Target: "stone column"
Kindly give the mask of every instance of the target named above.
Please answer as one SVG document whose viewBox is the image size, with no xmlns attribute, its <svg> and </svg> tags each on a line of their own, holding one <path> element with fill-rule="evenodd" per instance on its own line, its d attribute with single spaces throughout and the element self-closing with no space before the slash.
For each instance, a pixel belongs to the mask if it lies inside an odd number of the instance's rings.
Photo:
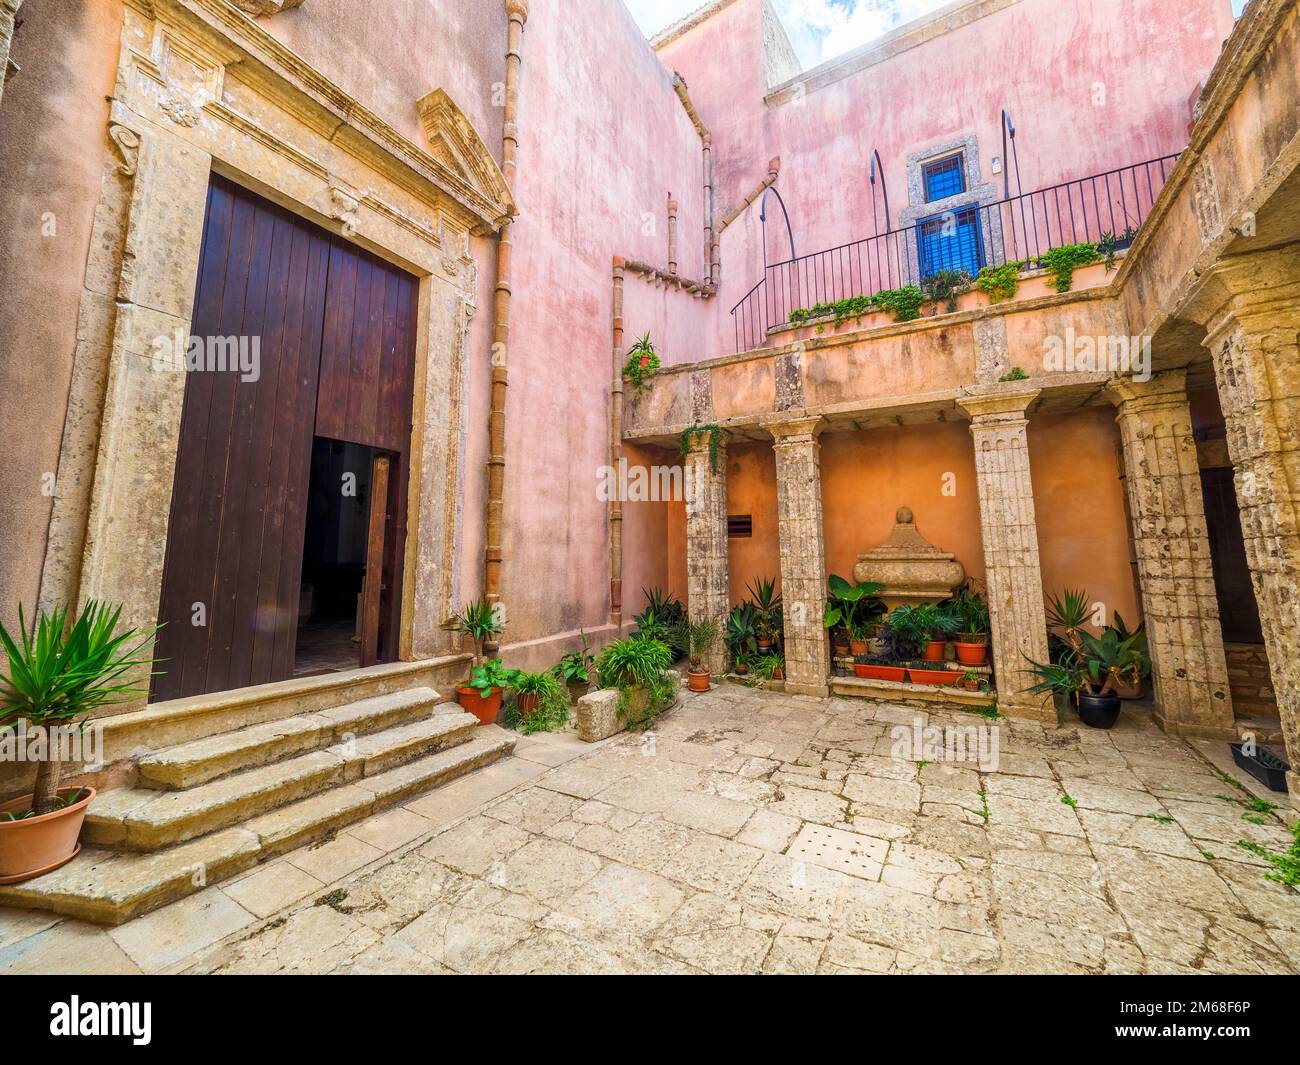
<svg viewBox="0 0 1300 1065">
<path fill-rule="evenodd" d="M 803 418 L 764 426 L 773 434 L 777 484 L 781 585 L 784 621 L 786 690 L 793 693 L 824 696 L 828 694 L 829 652 L 827 634 L 823 624 L 827 581 L 824 545 L 819 434 L 822 427 L 821 418 Z"/>
<path fill-rule="evenodd" d="M 722 632 L 706 662 L 712 674 L 724 674 L 728 669 L 727 653 L 722 638 L 730 608 L 725 439 L 718 439 L 715 462 L 711 457 L 711 431 L 691 433 L 685 458 L 687 494 L 686 510 L 687 608 L 691 621 L 714 619 Z"/>
<path fill-rule="evenodd" d="M 1040 392 L 1033 390 L 974 396 L 957 401 L 971 418 L 992 633 L 992 650 L 1000 709 L 1009 715 L 1033 718 L 1053 725 L 1059 721 L 1051 701 L 1022 691 L 1031 684 L 1026 658 L 1042 663 L 1048 660 L 1047 631 L 1035 509 L 1027 443 L 1027 409 Z"/>
<path fill-rule="evenodd" d="M 5 83 L 10 72 L 9 53 L 18 9 L 23 0 L 0 0 L 0 98 L 2 98 Z"/>
<path fill-rule="evenodd" d="M 1300 524 L 1300 344 L 1300 253 L 1292 250 L 1237 257 L 1208 271 L 1186 307 L 1187 314 L 1204 324 L 1225 422 L 1229 454 L 1233 464 L 1247 559 L 1251 572 L 1291 772 L 1289 778 L 1291 801 L 1300 807 Z"/>
<path fill-rule="evenodd" d="M 1180 734 L 1221 738 L 1234 737 L 1234 722 L 1202 494 L 1198 460 L 1186 390 L 1186 371 L 1181 369 L 1160 373 L 1147 382 L 1124 380 L 1113 382 L 1107 392 L 1117 406 L 1145 625 L 1149 641 L 1158 720 L 1166 730 Z"/>
</svg>

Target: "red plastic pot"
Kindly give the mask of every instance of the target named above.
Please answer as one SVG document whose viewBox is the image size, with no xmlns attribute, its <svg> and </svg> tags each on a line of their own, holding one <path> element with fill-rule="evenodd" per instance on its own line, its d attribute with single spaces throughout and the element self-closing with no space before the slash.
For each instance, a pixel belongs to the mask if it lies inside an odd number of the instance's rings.
<svg viewBox="0 0 1300 1065">
<path fill-rule="evenodd" d="M 59 795 L 66 796 L 81 789 L 84 793 L 81 799 L 70 805 L 40 816 L 12 822 L 0 822 L 0 884 L 20 883 L 56 869 L 73 859 L 80 851 L 79 837 L 88 805 L 97 794 L 94 788 L 60 788 Z M 31 794 L 0 804 L 0 813 L 15 813 L 31 808 Z"/>
<path fill-rule="evenodd" d="M 707 670 L 700 672 L 696 672 L 692 670 L 688 672 L 688 678 L 689 690 L 693 692 L 700 693 L 706 692 L 710 690 L 710 674 Z"/>
<path fill-rule="evenodd" d="M 944 641 L 938 640 L 931 640 L 924 648 L 921 656 L 922 660 L 930 662 L 942 662 L 945 658 L 945 651 L 946 645 Z"/>
<path fill-rule="evenodd" d="M 983 642 L 977 643 L 971 643 L 955 641 L 954 645 L 958 662 L 965 665 L 984 665 L 987 657 L 987 644 Z"/>
<path fill-rule="evenodd" d="M 478 718 L 480 725 L 487 725 L 496 723 L 502 702 L 503 690 L 499 687 L 493 688 L 490 695 L 483 697 L 477 689 L 468 687 L 457 687 L 457 700 L 464 710 Z"/>
<path fill-rule="evenodd" d="M 868 645 L 868 641 L 855 639 L 850 641 L 850 647 L 851 653 L 855 656 L 867 654 L 869 649 Z"/>
<path fill-rule="evenodd" d="M 908 673 L 910 683 L 935 686 L 943 686 L 950 685 L 960 679 L 960 675 L 948 670 L 932 670 L 921 668 L 908 667 Z"/>
<path fill-rule="evenodd" d="M 889 666 L 854 663 L 855 675 L 860 678 L 897 682 L 902 683 L 905 679 L 906 670 L 902 667 Z"/>
</svg>

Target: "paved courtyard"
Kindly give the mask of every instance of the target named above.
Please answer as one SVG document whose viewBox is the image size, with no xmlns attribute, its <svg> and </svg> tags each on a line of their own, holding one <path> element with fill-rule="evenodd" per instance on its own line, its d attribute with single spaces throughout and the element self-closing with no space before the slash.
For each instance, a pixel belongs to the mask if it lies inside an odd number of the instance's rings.
<svg viewBox="0 0 1300 1065">
<path fill-rule="evenodd" d="M 336 972 L 1099 973 L 1295 973 L 1300 970 L 1300 893 L 1265 880 L 1266 863 L 1235 845 L 1242 838 L 1284 851 L 1292 838 L 1279 814 L 1250 814 L 1248 792 L 1216 766 L 1222 744 L 1194 748 L 1130 713 L 1113 732 L 1062 729 L 850 700 L 816 700 L 728 686 L 684 700 L 647 735 L 623 735 L 592 748 L 564 735 L 522 739 L 517 757 L 322 843 L 112 931 L 36 914 L 0 910 L 0 971 Z M 985 735 L 984 763 L 946 764 L 934 751 L 898 750 L 895 727 L 921 724 L 991 728 L 997 732 L 997 769 Z"/>
</svg>

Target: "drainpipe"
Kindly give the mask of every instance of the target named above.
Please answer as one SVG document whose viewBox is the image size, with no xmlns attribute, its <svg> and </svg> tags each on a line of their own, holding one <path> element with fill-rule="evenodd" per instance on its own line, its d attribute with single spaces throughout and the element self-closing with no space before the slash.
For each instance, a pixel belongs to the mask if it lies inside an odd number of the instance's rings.
<svg viewBox="0 0 1300 1065">
<path fill-rule="evenodd" d="M 667 205 L 668 215 L 668 272 L 673 275 L 677 275 L 678 269 L 677 255 L 678 241 L 678 210 L 679 206 L 677 200 L 669 193 Z"/>
<path fill-rule="evenodd" d="M 716 201 L 713 173 L 712 148 L 711 134 L 704 125 L 690 97 L 686 83 L 679 73 L 674 71 L 672 85 L 701 140 L 703 152 L 703 173 L 704 177 L 703 198 L 705 222 L 704 260 L 705 266 L 705 281 L 716 288 L 716 282 L 711 265 L 718 254 L 714 229 Z"/>
<path fill-rule="evenodd" d="M 493 348 L 489 425 L 488 485 L 485 542 L 484 597 L 491 605 L 500 602 L 500 577 L 503 558 L 502 537 L 505 460 L 505 418 L 513 240 L 513 221 L 509 219 L 500 228 L 494 301 Z M 503 129 L 502 171 L 507 185 L 513 193 L 517 166 L 518 136 L 517 119 L 523 30 L 528 16 L 527 0 L 504 0 L 508 22 Z"/>
<path fill-rule="evenodd" d="M 610 463 L 616 475 L 621 471 L 624 395 L 622 365 L 624 333 L 623 305 L 624 299 L 625 258 L 616 255 L 613 259 L 611 427 Z M 610 600 L 609 623 L 614 628 L 615 638 L 622 638 L 622 568 L 623 514 L 620 492 L 615 491 L 609 503 L 610 553 Z"/>
</svg>

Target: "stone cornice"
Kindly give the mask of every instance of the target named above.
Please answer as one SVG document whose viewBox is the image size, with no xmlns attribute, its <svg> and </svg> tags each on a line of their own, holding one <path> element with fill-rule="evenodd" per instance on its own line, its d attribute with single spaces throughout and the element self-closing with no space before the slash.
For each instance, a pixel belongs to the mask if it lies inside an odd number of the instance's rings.
<svg viewBox="0 0 1300 1065">
<path fill-rule="evenodd" d="M 343 149 L 384 174 L 427 203 L 458 207 L 479 233 L 497 230 L 517 211 L 511 199 L 499 197 L 497 188 L 483 188 L 415 144 L 225 0 L 125 0 L 128 6 L 208 46 L 224 64 L 237 67 L 240 79 L 251 83 Z"/>
</svg>

